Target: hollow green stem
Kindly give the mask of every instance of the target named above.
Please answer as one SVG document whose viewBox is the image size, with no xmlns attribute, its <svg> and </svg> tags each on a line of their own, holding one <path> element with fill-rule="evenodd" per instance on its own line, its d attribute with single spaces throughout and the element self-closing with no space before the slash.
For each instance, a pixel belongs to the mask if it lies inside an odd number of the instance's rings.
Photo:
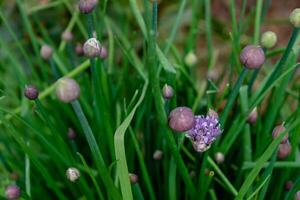
<svg viewBox="0 0 300 200">
<path fill-rule="evenodd" d="M 245 68 L 243 68 L 242 72 L 240 74 L 236 83 L 229 96 L 226 104 L 220 118 L 220 122 L 224 127 L 230 110 L 231 109 L 236 98 L 238 94 L 240 88 L 242 84 L 244 79 L 246 76 L 248 72 L 249 71 Z"/>
<path fill-rule="evenodd" d="M 56 81 L 57 80 L 58 80 L 60 76 L 59 74 L 56 66 L 53 59 L 51 57 L 49 61 L 51 67 L 52 73 Z"/>
</svg>

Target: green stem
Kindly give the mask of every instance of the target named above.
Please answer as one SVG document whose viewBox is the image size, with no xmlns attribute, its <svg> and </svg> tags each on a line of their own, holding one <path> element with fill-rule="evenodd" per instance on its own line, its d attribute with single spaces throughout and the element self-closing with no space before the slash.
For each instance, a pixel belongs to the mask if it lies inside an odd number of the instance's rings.
<svg viewBox="0 0 300 200">
<path fill-rule="evenodd" d="M 79 100 L 74 100 L 76 101 L 71 102 L 72 106 L 81 125 L 85 136 L 92 153 L 95 163 L 98 169 L 98 171 L 107 190 L 112 199 L 121 199 L 119 192 L 116 187 L 115 187 L 112 179 L 109 174 L 108 170 L 105 164 L 101 153 L 91 128 L 83 112 L 79 102 L 77 101 Z"/>
<path fill-rule="evenodd" d="M 261 21 L 261 15 L 263 3 L 263 0 L 257 0 L 256 7 L 255 23 L 254 32 L 254 44 L 258 44 L 259 42 L 260 27 Z"/>
<path fill-rule="evenodd" d="M 240 88 L 242 84 L 244 79 L 246 76 L 248 72 L 249 71 L 245 68 L 244 67 L 240 75 L 239 76 L 237 81 L 235 85 L 228 98 L 227 102 L 220 118 L 220 122 L 224 127 L 226 122 L 230 109 L 231 109 L 236 98 L 238 94 Z"/>
<path fill-rule="evenodd" d="M 49 60 L 52 72 L 53 76 L 54 76 L 55 80 L 58 80 L 60 76 L 59 74 L 56 66 L 53 59 L 51 57 L 50 60 Z"/>
</svg>

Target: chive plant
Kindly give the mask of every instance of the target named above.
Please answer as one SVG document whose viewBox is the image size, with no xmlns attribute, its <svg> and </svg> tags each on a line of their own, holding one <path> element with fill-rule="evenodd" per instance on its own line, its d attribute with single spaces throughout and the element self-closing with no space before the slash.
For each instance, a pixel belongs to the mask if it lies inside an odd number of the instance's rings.
<svg viewBox="0 0 300 200">
<path fill-rule="evenodd" d="M 16 0 L 15 4 L 5 0 L 0 3 L 0 66 L 1 72 L 0 87 L 1 91 L 0 106 L 0 197 L 7 199 L 98 199 L 102 200 L 185 199 L 299 199 L 300 189 L 299 167 L 300 93 L 298 68 L 300 51 L 300 8 L 289 8 L 289 16 L 279 16 L 287 29 L 286 35 L 270 28 L 282 25 L 268 17 L 269 8 L 280 2 L 257 0 L 255 6 L 246 0 L 239 4 L 232 0 L 228 1 L 227 21 L 218 19 L 219 12 L 214 2 L 209 0 L 180 0 L 172 2 L 155 0 L 103 1 L 94 0 L 50 1 Z"/>
</svg>

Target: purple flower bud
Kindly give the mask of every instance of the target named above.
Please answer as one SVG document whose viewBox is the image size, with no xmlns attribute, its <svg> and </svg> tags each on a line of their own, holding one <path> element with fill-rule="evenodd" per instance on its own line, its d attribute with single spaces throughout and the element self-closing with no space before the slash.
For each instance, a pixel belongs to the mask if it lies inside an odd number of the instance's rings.
<svg viewBox="0 0 300 200">
<path fill-rule="evenodd" d="M 222 132 L 220 124 L 218 118 L 212 117 L 213 116 L 208 116 L 198 115 L 200 116 L 195 116 L 195 123 L 192 129 L 190 129 L 186 135 L 189 139 L 190 138 L 193 144 L 194 149 L 199 152 L 203 152 L 209 149 L 211 145 L 217 138 Z"/>
<path fill-rule="evenodd" d="M 174 94 L 173 89 L 172 87 L 166 84 L 165 84 L 162 91 L 163 95 L 164 98 L 168 100 L 172 98 Z"/>
<path fill-rule="evenodd" d="M 80 173 L 78 169 L 73 167 L 69 168 L 68 168 L 66 172 L 66 175 L 68 179 L 72 182 L 73 182 L 77 181 L 80 177 Z"/>
<path fill-rule="evenodd" d="M 163 152 L 160 150 L 156 150 L 153 155 L 153 159 L 158 161 L 162 159 L 163 155 Z"/>
<path fill-rule="evenodd" d="M 215 156 L 215 161 L 219 164 L 223 163 L 225 159 L 225 157 L 223 153 L 222 152 L 219 152 L 215 153 L 215 154 L 214 158 Z"/>
<path fill-rule="evenodd" d="M 251 112 L 248 117 L 247 120 L 247 121 L 249 124 L 253 124 L 256 123 L 258 115 L 257 108 L 256 106 Z"/>
<path fill-rule="evenodd" d="M 88 13 L 92 12 L 92 11 L 96 6 L 98 2 L 98 0 L 80 0 L 79 3 L 78 7 L 80 12 L 84 14 L 88 14 Z"/>
<path fill-rule="evenodd" d="M 284 159 L 290 155 L 292 148 L 289 142 L 285 142 L 287 143 L 279 144 L 278 154 L 277 152 L 277 157 L 280 159 Z"/>
<path fill-rule="evenodd" d="M 16 185 L 9 185 L 6 189 L 5 194 L 7 199 L 12 200 L 18 199 L 20 195 L 21 191 L 20 193 L 20 188 Z"/>
<path fill-rule="evenodd" d="M 68 130 L 68 137 L 70 140 L 74 140 L 76 137 L 76 131 L 75 133 L 74 129 L 70 128 Z"/>
<path fill-rule="evenodd" d="M 95 38 L 91 38 L 87 40 L 84 44 L 83 49 L 84 55 L 90 58 L 92 58 L 96 57 L 100 55 L 101 47 L 100 42 Z"/>
<path fill-rule="evenodd" d="M 273 129 L 272 136 L 274 140 L 279 134 L 280 134 L 285 131 L 286 131 L 286 129 L 283 124 L 277 126 Z M 281 142 L 282 144 L 288 142 L 288 134 L 286 134 L 282 140 Z"/>
<path fill-rule="evenodd" d="M 69 103 L 77 99 L 79 99 L 78 98 L 80 94 L 80 88 L 77 82 L 73 79 L 66 77 L 59 79 L 57 82 L 56 92 L 57 98 L 63 102 L 68 103 Z"/>
<path fill-rule="evenodd" d="M 73 37 L 73 36 L 72 32 L 71 32 L 67 30 L 62 33 L 61 37 L 64 41 L 68 42 L 72 41 Z"/>
<path fill-rule="evenodd" d="M 29 99 L 29 100 L 33 100 L 37 99 L 39 95 L 39 91 L 38 90 L 35 86 L 29 85 L 30 86 L 26 86 L 24 92 L 25 97 Z"/>
<path fill-rule="evenodd" d="M 285 187 L 286 191 L 288 191 L 292 189 L 293 185 L 294 185 L 292 181 L 288 181 L 285 183 Z"/>
<path fill-rule="evenodd" d="M 45 60 L 49 60 L 51 57 L 53 53 L 53 50 L 50 46 L 46 45 L 42 45 L 40 52 L 41 57 Z"/>
<path fill-rule="evenodd" d="M 102 46 L 100 50 L 99 57 L 102 59 L 106 59 L 108 55 L 107 49 L 106 48 Z"/>
<path fill-rule="evenodd" d="M 261 67 L 264 63 L 265 59 L 265 55 L 263 50 L 260 46 L 252 45 L 247 45 L 242 51 L 240 55 L 240 60 L 241 62 L 246 68 L 251 69 L 257 69 Z"/>
<path fill-rule="evenodd" d="M 168 117 L 169 123 L 169 127 L 173 130 L 179 132 L 183 132 L 189 130 L 193 127 L 195 122 L 194 115 L 191 109 L 187 107 L 178 107 L 174 109 L 173 109 L 169 115 L 169 119 Z"/>
<path fill-rule="evenodd" d="M 130 173 L 129 172 L 129 176 L 131 184 L 134 184 L 138 183 L 138 176 L 136 174 Z"/>
<path fill-rule="evenodd" d="M 75 49 L 76 54 L 79 56 L 83 56 L 84 55 L 83 48 L 82 44 L 81 43 L 77 43 Z"/>
<path fill-rule="evenodd" d="M 296 192 L 295 196 L 295 200 L 300 200 L 300 190 Z"/>
</svg>

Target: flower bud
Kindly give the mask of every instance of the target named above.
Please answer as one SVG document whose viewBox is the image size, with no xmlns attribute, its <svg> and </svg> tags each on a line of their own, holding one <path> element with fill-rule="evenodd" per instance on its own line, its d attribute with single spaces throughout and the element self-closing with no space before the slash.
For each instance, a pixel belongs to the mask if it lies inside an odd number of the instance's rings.
<svg viewBox="0 0 300 200">
<path fill-rule="evenodd" d="M 247 45 L 242 51 L 240 55 L 240 60 L 241 62 L 246 68 L 251 69 L 257 69 L 261 67 L 264 63 L 265 59 L 265 55 L 263 50 L 260 46 L 252 45 Z"/>
<path fill-rule="evenodd" d="M 70 140 L 74 140 L 76 137 L 76 131 L 75 133 L 74 129 L 70 128 L 68 130 L 68 137 Z"/>
<path fill-rule="evenodd" d="M 223 153 L 219 152 L 216 152 L 218 153 L 215 153 L 215 161 L 219 164 L 223 163 L 225 159 L 225 157 Z"/>
<path fill-rule="evenodd" d="M 84 44 L 83 49 L 84 55 L 90 58 L 92 58 L 96 57 L 100 55 L 101 47 L 100 42 L 95 38 L 91 38 L 87 40 Z"/>
<path fill-rule="evenodd" d="M 253 124 L 256 123 L 258 115 L 257 108 L 256 106 L 251 112 L 248 117 L 247 120 L 247 121 L 249 124 Z"/>
<path fill-rule="evenodd" d="M 212 109 L 209 108 L 207 115 L 213 118 L 218 119 L 219 117 L 218 113 Z"/>
<path fill-rule="evenodd" d="M 166 84 L 165 84 L 162 91 L 164 99 L 168 100 L 172 98 L 174 94 L 173 89 L 172 87 Z"/>
<path fill-rule="evenodd" d="M 194 178 L 196 175 L 196 173 L 193 169 L 192 172 L 191 170 L 189 174 L 191 178 Z"/>
<path fill-rule="evenodd" d="M 62 33 L 61 37 L 64 41 L 68 42 L 72 41 L 73 37 L 73 36 L 72 32 L 71 32 L 67 30 Z"/>
<path fill-rule="evenodd" d="M 46 45 L 42 45 L 40 52 L 41 57 L 45 60 L 49 60 L 51 57 L 53 53 L 53 50 L 50 46 Z"/>
<path fill-rule="evenodd" d="M 153 155 L 153 159 L 158 161 L 162 159 L 163 155 L 163 152 L 160 150 L 156 150 Z"/>
<path fill-rule="evenodd" d="M 57 98 L 63 102 L 68 103 L 69 103 L 75 100 L 79 97 L 80 93 L 80 88 L 77 82 L 73 79 L 66 77 L 59 79 L 57 82 L 56 92 Z"/>
<path fill-rule="evenodd" d="M 279 147 L 278 151 L 277 156 L 279 159 L 284 159 L 290 155 L 292 148 L 289 142 L 285 142 L 287 143 L 280 144 Z"/>
<path fill-rule="evenodd" d="M 295 200 L 300 200 L 300 190 L 296 192 L 295 196 Z"/>
<path fill-rule="evenodd" d="M 83 56 L 84 55 L 83 48 L 82 44 L 81 43 L 77 43 L 75 49 L 76 54 L 79 56 Z"/>
<path fill-rule="evenodd" d="M 102 59 L 106 59 L 108 55 L 107 49 L 106 48 L 102 46 L 100 50 L 99 58 L 100 57 Z"/>
<path fill-rule="evenodd" d="M 168 117 L 169 122 L 169 126 L 172 130 L 180 132 L 182 132 L 190 130 L 194 126 L 195 122 L 194 114 L 193 113 L 191 109 L 187 107 L 178 107 L 174 109 L 173 109 L 169 115 L 169 119 Z"/>
<path fill-rule="evenodd" d="M 261 40 L 261 45 L 265 48 L 271 48 L 275 46 L 277 41 L 277 36 L 274 32 L 270 31 L 266 31 L 268 32 L 264 32 L 262 35 Z"/>
<path fill-rule="evenodd" d="M 98 2 L 98 0 L 80 0 L 79 3 L 78 7 L 80 12 L 84 14 L 88 14 L 88 13 L 92 12 L 92 11 L 96 6 Z"/>
<path fill-rule="evenodd" d="M 66 172 L 66 175 L 68 179 L 72 182 L 74 182 L 80 178 L 80 173 L 78 169 L 73 167 L 69 168 L 68 168 Z"/>
<path fill-rule="evenodd" d="M 297 8 L 293 10 L 289 17 L 291 24 L 296 28 L 300 28 L 300 8 Z"/>
<path fill-rule="evenodd" d="M 285 184 L 285 190 L 288 191 L 292 189 L 293 185 L 294 185 L 292 181 L 287 181 Z"/>
<path fill-rule="evenodd" d="M 287 130 L 286 129 L 283 124 L 276 126 L 273 130 L 272 135 L 273 139 L 274 139 L 283 132 Z M 282 144 L 288 142 L 288 132 L 284 137 L 281 142 Z"/>
<path fill-rule="evenodd" d="M 29 85 L 30 86 L 26 86 L 24 92 L 25 97 L 29 99 L 29 100 L 33 100 L 37 99 L 39 95 L 39 91 L 38 90 L 35 86 Z"/>
<path fill-rule="evenodd" d="M 10 185 L 6 188 L 5 192 L 6 198 L 9 200 L 14 200 L 19 198 L 20 196 L 20 192 L 21 194 L 20 188 L 16 185 Z"/>
<path fill-rule="evenodd" d="M 190 52 L 185 56 L 185 59 L 184 60 L 186 65 L 190 67 L 194 66 L 197 62 L 197 60 L 198 60 L 196 55 L 194 54 L 196 53 Z"/>
<path fill-rule="evenodd" d="M 131 184 L 134 184 L 138 183 L 138 176 L 136 174 L 130 173 L 129 172 L 129 176 Z"/>
</svg>

